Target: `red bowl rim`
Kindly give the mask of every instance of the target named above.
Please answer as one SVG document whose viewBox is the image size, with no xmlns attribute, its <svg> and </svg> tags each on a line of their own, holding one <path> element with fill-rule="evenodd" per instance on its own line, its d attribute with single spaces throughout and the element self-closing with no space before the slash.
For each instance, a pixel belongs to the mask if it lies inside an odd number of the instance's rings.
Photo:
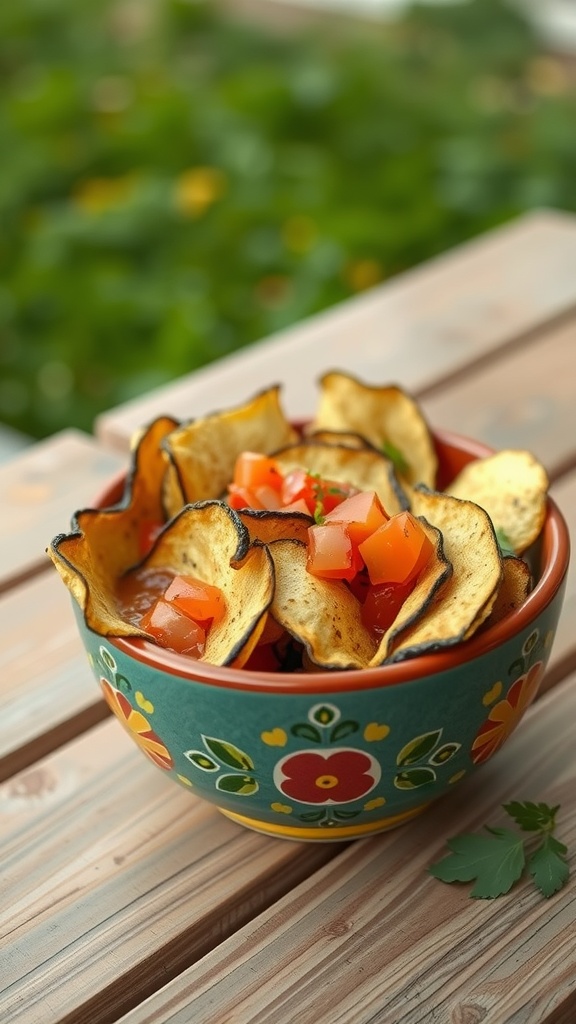
<svg viewBox="0 0 576 1024">
<path fill-rule="evenodd" d="M 167 650 L 141 638 L 108 637 L 106 641 L 124 654 L 156 670 L 196 682 L 224 688 L 273 693 L 318 694 L 370 689 L 404 684 L 454 669 L 483 655 L 525 630 L 550 603 L 562 584 L 568 568 L 570 549 L 569 531 L 563 516 L 553 499 L 548 497 L 547 514 L 541 537 L 541 562 L 544 567 L 542 574 L 522 606 L 492 627 L 453 648 L 415 657 L 402 662 L 367 669 L 329 670 L 310 673 L 279 673 L 218 666 Z M 451 448 L 457 448 L 474 458 L 492 454 L 493 448 L 452 431 L 434 430 L 434 436 L 439 443 Z M 117 502 L 127 474 L 124 470 L 113 478 L 95 501 L 95 507 L 102 508 Z"/>
</svg>

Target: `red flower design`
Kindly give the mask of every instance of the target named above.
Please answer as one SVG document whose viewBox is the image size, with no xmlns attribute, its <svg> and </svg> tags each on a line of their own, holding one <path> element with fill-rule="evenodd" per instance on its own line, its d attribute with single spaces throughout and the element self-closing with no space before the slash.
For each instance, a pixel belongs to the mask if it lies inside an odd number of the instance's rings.
<svg viewBox="0 0 576 1024">
<path fill-rule="evenodd" d="M 173 760 L 168 750 L 156 733 L 152 730 L 148 721 L 142 713 L 133 709 L 130 703 L 124 694 L 110 685 L 103 677 L 100 681 L 105 699 L 111 710 L 144 753 L 159 767 L 170 771 L 173 767 Z"/>
<path fill-rule="evenodd" d="M 536 696 L 544 670 L 544 664 L 538 660 L 527 673 L 517 678 L 508 690 L 506 697 L 493 706 L 487 718 L 481 726 L 472 744 L 471 755 L 473 763 L 480 764 L 491 758 L 515 729 L 527 708 Z"/>
<path fill-rule="evenodd" d="M 277 764 L 274 776 L 275 784 L 284 795 L 299 802 L 314 804 L 336 804 L 350 802 L 363 797 L 376 785 L 380 777 L 380 769 L 378 763 L 369 755 L 361 751 L 350 749 L 326 751 L 304 751 L 289 755 Z"/>
</svg>

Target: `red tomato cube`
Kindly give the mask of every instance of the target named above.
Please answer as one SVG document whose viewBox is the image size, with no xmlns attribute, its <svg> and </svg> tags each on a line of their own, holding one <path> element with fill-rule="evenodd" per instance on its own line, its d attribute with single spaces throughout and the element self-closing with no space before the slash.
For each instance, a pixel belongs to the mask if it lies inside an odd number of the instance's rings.
<svg viewBox="0 0 576 1024">
<path fill-rule="evenodd" d="M 210 585 L 191 576 L 177 575 L 171 582 L 164 595 L 165 600 L 175 605 L 178 609 L 195 622 L 204 623 L 221 620 L 225 611 L 225 603 L 223 593 L 218 587 Z"/>
<path fill-rule="evenodd" d="M 404 583 L 416 577 L 428 561 L 432 551 L 432 545 L 417 519 L 410 512 L 401 512 L 392 517 L 359 545 L 359 552 L 366 565 L 372 584 L 389 583 Z"/>
<path fill-rule="evenodd" d="M 251 490 L 261 486 L 272 487 L 278 492 L 282 483 L 282 475 L 276 461 L 272 458 L 262 454 L 250 451 L 244 451 L 237 458 L 234 471 L 233 481 L 237 486 Z"/>
<path fill-rule="evenodd" d="M 142 619 L 140 624 L 144 630 L 156 639 L 159 644 L 176 652 L 199 657 L 204 653 L 206 634 L 202 626 L 192 620 L 172 603 L 167 601 L 163 598 L 159 598 Z"/>
<path fill-rule="evenodd" d="M 348 535 L 357 546 L 361 543 L 387 521 L 388 517 L 376 493 L 372 491 L 361 491 L 344 499 L 331 511 L 325 515 L 325 522 L 346 522 Z"/>
<path fill-rule="evenodd" d="M 321 578 L 351 580 L 362 567 L 362 562 L 347 532 L 345 524 L 337 523 L 324 523 L 326 524 L 311 526 L 308 530 L 308 551 L 307 568 L 309 572 Z"/>
</svg>

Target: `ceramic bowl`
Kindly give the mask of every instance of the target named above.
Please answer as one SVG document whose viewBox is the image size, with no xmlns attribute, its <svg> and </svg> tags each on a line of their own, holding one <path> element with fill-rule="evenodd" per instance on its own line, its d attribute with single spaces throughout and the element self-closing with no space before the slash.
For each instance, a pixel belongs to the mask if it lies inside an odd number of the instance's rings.
<svg viewBox="0 0 576 1024">
<path fill-rule="evenodd" d="M 79 625 L 89 657 L 107 703 L 143 753 L 168 778 L 211 803 L 232 820 L 271 836 L 310 841 L 345 840 L 368 836 L 408 821 L 495 755 L 509 737 L 536 696 L 548 661 L 561 607 L 569 557 L 569 541 L 566 523 L 554 502 L 550 499 L 544 530 L 531 555 L 536 584 L 524 605 L 499 623 L 452 650 L 370 670 L 292 675 L 218 667 L 169 652 L 140 639 L 104 639 L 87 630 L 79 612 Z M 442 487 L 471 459 L 490 453 L 488 448 L 454 434 L 436 433 Z M 118 479 L 99 499 L 100 508 L 115 503 L 122 493 Z"/>
</svg>

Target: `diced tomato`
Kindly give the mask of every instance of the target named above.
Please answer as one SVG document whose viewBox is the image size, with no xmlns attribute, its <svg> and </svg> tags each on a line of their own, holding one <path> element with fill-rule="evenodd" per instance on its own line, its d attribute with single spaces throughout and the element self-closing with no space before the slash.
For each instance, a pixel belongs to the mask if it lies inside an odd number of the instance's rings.
<svg viewBox="0 0 576 1024">
<path fill-rule="evenodd" d="M 254 488 L 252 492 L 256 499 L 264 509 L 276 511 L 281 508 L 281 500 L 279 491 L 269 485 L 259 485 Z"/>
<path fill-rule="evenodd" d="M 143 617 L 140 624 L 144 630 L 156 639 L 158 643 L 167 648 L 180 653 L 199 657 L 204 653 L 206 634 L 202 626 L 192 620 L 171 602 L 167 601 L 163 598 L 159 598 Z"/>
<path fill-rule="evenodd" d="M 415 578 L 426 564 L 432 552 L 432 545 L 418 520 L 407 511 L 395 515 L 359 545 L 359 552 L 367 567 L 371 584 L 388 583 L 403 583 Z"/>
<path fill-rule="evenodd" d="M 307 507 L 309 514 L 313 514 L 316 503 L 316 495 L 314 487 L 314 481 L 304 469 L 297 468 L 290 471 L 285 475 L 281 487 L 281 500 L 284 507 L 292 504 L 298 501 L 304 501 Z"/>
<path fill-rule="evenodd" d="M 177 575 L 172 581 L 165 592 L 164 596 L 165 600 L 172 603 L 188 617 L 201 624 L 220 621 L 225 613 L 225 603 L 224 596 L 219 588 L 208 584 L 191 576 Z"/>
<path fill-rule="evenodd" d="M 348 497 L 358 493 L 358 490 L 351 485 L 340 482 L 328 480 L 323 480 L 320 486 L 319 497 L 324 515 L 328 514 L 343 503 Z"/>
<path fill-rule="evenodd" d="M 357 489 L 346 483 L 321 478 L 300 468 L 289 471 L 285 476 L 281 489 L 281 497 L 283 506 L 290 505 L 299 500 L 304 500 L 308 508 L 309 514 L 318 514 L 323 516 L 330 512 L 352 494 L 357 493 Z"/>
<path fill-rule="evenodd" d="M 234 509 L 238 510 L 248 508 L 258 509 L 262 510 L 264 507 L 253 492 L 246 488 L 234 484 L 230 484 L 228 490 L 227 503 Z"/>
<path fill-rule="evenodd" d="M 351 580 L 362 567 L 362 561 L 347 532 L 345 524 L 337 523 L 328 523 L 320 525 L 311 526 L 308 530 L 308 549 L 307 568 L 310 573 L 321 578 Z"/>
<path fill-rule="evenodd" d="M 164 524 L 163 522 L 153 519 L 145 519 L 139 525 L 138 535 L 139 547 L 139 552 L 141 556 L 146 555 L 152 547 Z"/>
<path fill-rule="evenodd" d="M 369 588 L 361 609 L 361 617 L 364 625 L 376 635 L 383 634 L 393 623 L 404 602 L 414 588 L 415 580 L 406 583 L 392 584 L 387 583 L 374 585 Z"/>
<path fill-rule="evenodd" d="M 290 513 L 291 512 L 298 512 L 310 516 L 311 514 L 310 510 L 307 503 L 301 498 L 295 501 L 294 501 L 287 505 L 281 507 L 281 511 Z"/>
<path fill-rule="evenodd" d="M 259 487 L 270 487 L 279 492 L 282 482 L 282 474 L 275 460 L 265 455 L 250 451 L 244 451 L 237 458 L 234 471 L 233 482 L 238 486 L 254 491 Z"/>
<path fill-rule="evenodd" d="M 353 543 L 357 545 L 361 543 L 381 526 L 388 521 L 388 517 L 376 493 L 372 491 L 360 491 L 344 499 L 331 511 L 325 515 L 325 522 L 339 522 L 346 523 L 348 533 Z"/>
</svg>

